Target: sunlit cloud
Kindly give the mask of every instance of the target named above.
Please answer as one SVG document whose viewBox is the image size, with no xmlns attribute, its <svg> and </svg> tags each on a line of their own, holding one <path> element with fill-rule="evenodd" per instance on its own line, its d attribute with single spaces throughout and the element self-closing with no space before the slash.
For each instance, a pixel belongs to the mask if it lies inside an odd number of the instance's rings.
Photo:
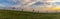
<svg viewBox="0 0 60 19">
<path fill-rule="evenodd" d="M 20 9 L 24 9 L 26 11 L 32 11 L 34 9 L 36 11 L 40 10 L 38 11 L 40 11 L 44 10 L 42 11 L 48 11 L 55 10 L 53 11 L 60 9 L 59 6 L 60 8 L 59 4 L 60 6 L 60 0 L 0 0 L 0 7 L 14 7 L 17 9 L 15 10 Z M 12 9 L 13 8 L 11 8 L 11 9 Z"/>
</svg>

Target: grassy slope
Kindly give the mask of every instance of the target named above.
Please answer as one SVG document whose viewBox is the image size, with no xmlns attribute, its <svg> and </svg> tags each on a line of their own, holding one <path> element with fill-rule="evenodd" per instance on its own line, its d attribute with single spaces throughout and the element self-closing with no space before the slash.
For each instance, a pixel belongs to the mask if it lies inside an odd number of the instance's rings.
<svg viewBox="0 0 60 19">
<path fill-rule="evenodd" d="M 14 11 L 10 10 L 0 10 L 0 19 L 59 19 L 60 18 L 60 14 L 56 14 L 55 12 L 55 14 L 51 14 L 39 13 L 28 12 L 16 11 L 12 10 Z"/>
</svg>

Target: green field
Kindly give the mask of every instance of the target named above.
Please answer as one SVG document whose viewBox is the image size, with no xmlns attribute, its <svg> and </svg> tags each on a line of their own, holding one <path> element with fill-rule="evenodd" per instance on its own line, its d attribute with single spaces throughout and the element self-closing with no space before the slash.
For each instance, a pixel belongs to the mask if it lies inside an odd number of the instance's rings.
<svg viewBox="0 0 60 19">
<path fill-rule="evenodd" d="M 56 13 L 49 13 L 51 14 L 47 13 L 39 13 L 27 12 L 23 11 L 25 12 L 21 11 L 18 11 L 10 10 L 0 10 L 0 19 L 60 19 L 60 14 Z"/>
</svg>

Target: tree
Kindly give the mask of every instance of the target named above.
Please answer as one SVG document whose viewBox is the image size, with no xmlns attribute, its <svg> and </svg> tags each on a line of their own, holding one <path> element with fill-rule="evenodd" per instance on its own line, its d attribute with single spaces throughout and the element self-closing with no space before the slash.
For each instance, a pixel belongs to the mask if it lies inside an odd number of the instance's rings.
<svg viewBox="0 0 60 19">
<path fill-rule="evenodd" d="M 17 9 L 14 7 L 12 7 L 12 9 Z"/>
</svg>

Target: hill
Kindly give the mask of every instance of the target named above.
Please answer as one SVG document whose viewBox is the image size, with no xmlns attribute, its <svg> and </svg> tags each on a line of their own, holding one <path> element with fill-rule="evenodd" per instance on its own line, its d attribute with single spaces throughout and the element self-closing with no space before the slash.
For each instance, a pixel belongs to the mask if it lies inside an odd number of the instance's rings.
<svg viewBox="0 0 60 19">
<path fill-rule="evenodd" d="M 60 14 L 54 13 L 39 13 L 27 12 L 23 11 L 25 12 L 21 11 L 17 11 L 13 10 L 0 10 L 0 19 L 60 19 Z"/>
</svg>

